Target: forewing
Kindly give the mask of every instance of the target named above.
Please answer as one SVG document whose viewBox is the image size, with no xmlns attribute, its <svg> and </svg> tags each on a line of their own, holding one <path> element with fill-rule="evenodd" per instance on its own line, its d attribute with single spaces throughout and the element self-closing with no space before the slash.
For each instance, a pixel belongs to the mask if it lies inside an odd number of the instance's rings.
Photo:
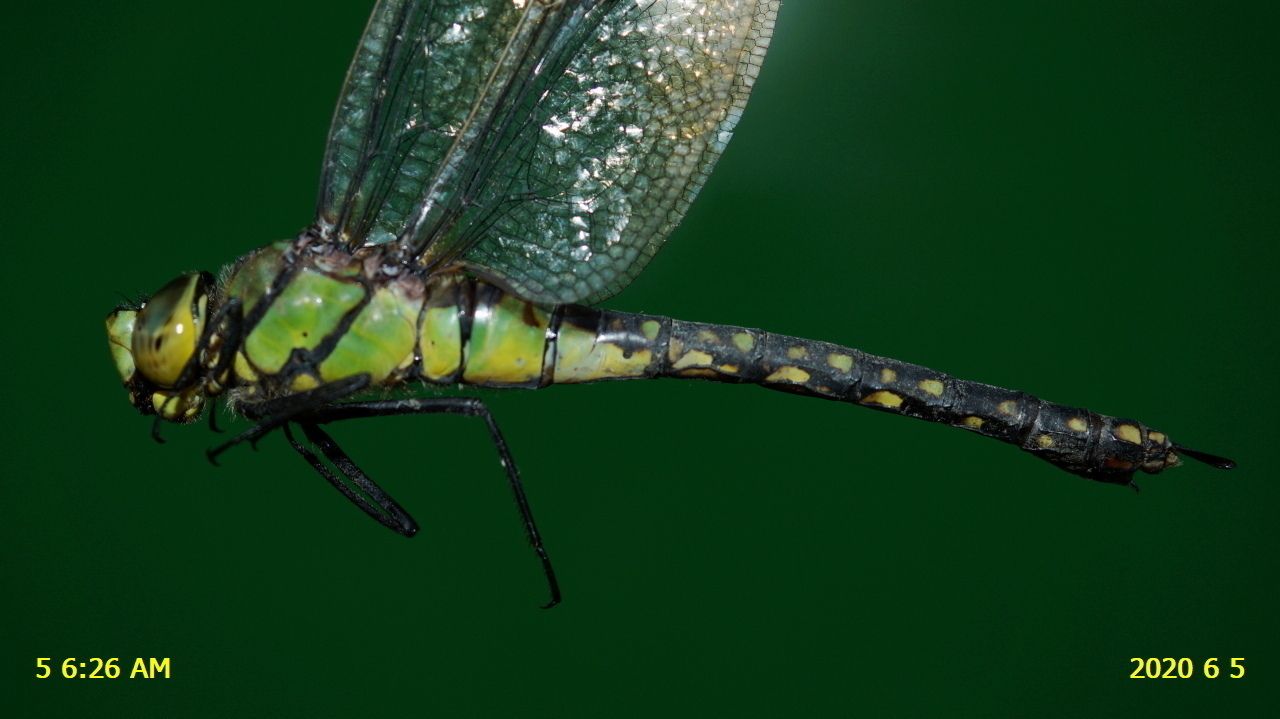
<svg viewBox="0 0 1280 719">
<path fill-rule="evenodd" d="M 687 210 L 730 137 L 758 71 L 776 16 L 777 0 L 606 0 L 582 1 L 494 0 L 487 2 L 384 2 L 378 6 L 360 47 L 335 116 L 321 190 L 319 227 L 353 245 L 397 241 L 404 253 L 431 267 L 460 263 L 499 282 L 526 299 L 548 302 L 595 301 L 615 294 L 640 272 Z"/>
<path fill-rule="evenodd" d="M 355 246 L 386 243 L 401 237 L 409 218 L 422 201 L 435 174 L 456 146 L 459 132 L 485 93 L 496 57 L 528 12 L 508 0 L 380 0 L 374 9 L 347 74 L 332 121 L 323 163 L 316 220 L 323 237 Z"/>
</svg>

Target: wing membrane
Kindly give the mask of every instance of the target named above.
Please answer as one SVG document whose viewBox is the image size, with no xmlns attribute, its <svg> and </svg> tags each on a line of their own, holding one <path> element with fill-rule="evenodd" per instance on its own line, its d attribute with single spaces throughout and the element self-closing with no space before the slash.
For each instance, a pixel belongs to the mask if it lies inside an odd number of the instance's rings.
<svg viewBox="0 0 1280 719">
<path fill-rule="evenodd" d="M 444 0 L 428 1 L 385 0 L 376 7 L 348 76 L 329 136 L 317 220 L 323 234 L 354 245 L 396 242 L 403 255 L 435 268 L 459 262 L 498 281 L 526 299 L 549 302 L 594 301 L 616 294 L 640 272 L 687 210 L 728 141 L 750 91 L 772 31 L 777 0 Z"/>
</svg>

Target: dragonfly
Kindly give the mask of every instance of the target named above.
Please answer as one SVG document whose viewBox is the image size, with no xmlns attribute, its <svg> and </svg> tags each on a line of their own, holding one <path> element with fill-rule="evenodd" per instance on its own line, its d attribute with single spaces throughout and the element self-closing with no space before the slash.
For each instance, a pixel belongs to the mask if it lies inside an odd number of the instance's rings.
<svg viewBox="0 0 1280 719">
<path fill-rule="evenodd" d="M 780 0 L 382 0 L 375 5 L 343 84 L 325 146 L 315 219 L 295 237 L 250 252 L 221 271 L 183 274 L 146 299 L 120 305 L 105 319 L 111 355 L 134 408 L 155 417 L 151 432 L 159 442 L 162 422 L 190 424 L 219 399 L 254 425 L 207 452 L 210 458 L 279 429 L 296 452 L 323 478 L 375 521 L 406 537 L 419 530 L 414 519 L 358 466 L 323 427 L 339 421 L 401 415 L 456 414 L 484 420 L 550 592 L 549 608 L 560 602 L 561 591 L 507 443 L 487 405 L 477 397 L 431 394 L 430 386 L 524 388 L 625 379 L 677 378 L 748 384 L 938 422 L 1011 444 L 1065 471 L 1096 481 L 1134 487 L 1135 472 L 1158 473 L 1188 457 L 1227 470 L 1231 460 L 1188 448 L 1135 420 L 1104 415 L 835 344 L 738 327 L 592 307 L 622 290 L 643 270 L 690 207 L 728 143 L 746 104 L 774 30 Z"/>
</svg>

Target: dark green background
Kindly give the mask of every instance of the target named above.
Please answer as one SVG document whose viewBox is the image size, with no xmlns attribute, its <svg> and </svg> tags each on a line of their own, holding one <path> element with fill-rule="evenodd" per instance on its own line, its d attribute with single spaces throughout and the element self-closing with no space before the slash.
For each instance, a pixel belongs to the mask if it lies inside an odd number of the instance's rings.
<svg viewBox="0 0 1280 719">
<path fill-rule="evenodd" d="M 545 593 L 481 425 L 452 417 L 382 420 L 337 429 L 347 448 L 424 526 L 412 542 L 386 532 L 349 506 L 275 437 L 211 467 L 201 452 L 217 440 L 203 428 L 169 428 L 160 447 L 128 404 L 108 360 L 101 319 L 122 293 L 150 292 L 181 271 L 216 267 L 307 224 L 330 110 L 369 2 L 41 2 L 6 18 L 5 191 L 4 568 L 1 695 L 22 712 L 350 715 L 359 708 L 448 717 L 1265 715 L 1276 699 L 1276 450 L 1277 14 L 1270 3 L 1061 2 L 1057 4 L 789 1 L 751 106 L 720 168 L 667 248 L 611 307 L 751 326 L 842 343 L 1149 423 L 1183 442 L 1239 460 L 1234 474 L 1193 465 L 1143 481 L 1143 494 L 1074 478 L 1002 445 L 946 428 L 750 388 L 691 382 L 624 383 L 485 395 L 506 430 L 566 592 L 563 606 L 540 612 Z M 1245 679 L 1129 680 L 1130 657 L 1247 657 Z M 55 666 L 65 657 L 171 657 L 171 680 L 62 680 Z M 34 680 L 35 657 L 54 657 L 54 678 Z"/>
</svg>

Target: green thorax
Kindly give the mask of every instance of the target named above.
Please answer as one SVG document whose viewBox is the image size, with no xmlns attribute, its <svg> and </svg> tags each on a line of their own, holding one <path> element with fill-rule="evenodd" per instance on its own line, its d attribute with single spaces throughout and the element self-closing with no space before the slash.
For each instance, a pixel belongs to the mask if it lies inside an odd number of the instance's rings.
<svg viewBox="0 0 1280 719">
<path fill-rule="evenodd" d="M 331 244 L 311 244 L 304 240 L 276 242 L 241 259 L 226 276 L 222 301 L 242 301 L 242 337 L 232 368 L 241 401 L 266 399 L 366 373 L 374 384 L 394 384 L 405 380 L 415 361 L 426 283 L 421 276 L 407 271 L 394 276 L 385 270 L 375 249 L 352 254 Z"/>
<path fill-rule="evenodd" d="M 420 269 L 407 269 L 385 262 L 383 247 L 364 248 L 353 253 L 336 246 L 300 240 L 278 242 L 244 257 L 225 274 L 222 302 L 241 301 L 242 336 L 233 361 L 231 382 L 239 402 L 262 401 L 360 375 L 369 375 L 371 386 L 390 387 L 413 381 L 446 384 L 459 383 L 490 387 L 539 387 L 554 383 L 644 376 L 656 360 L 649 348 L 633 354 L 602 338 L 594 321 L 581 325 L 567 320 L 587 310 L 576 306 L 547 306 L 525 301 L 486 281 L 458 272 L 431 275 Z M 655 340 L 656 324 L 644 327 Z"/>
</svg>

